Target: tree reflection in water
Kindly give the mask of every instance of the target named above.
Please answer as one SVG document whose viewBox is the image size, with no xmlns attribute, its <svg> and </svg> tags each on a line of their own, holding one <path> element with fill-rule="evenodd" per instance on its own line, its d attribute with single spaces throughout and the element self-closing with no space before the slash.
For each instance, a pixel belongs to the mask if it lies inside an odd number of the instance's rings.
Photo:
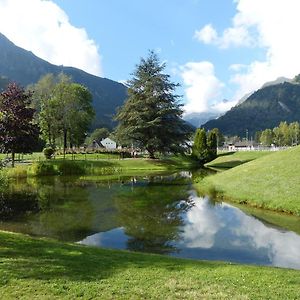
<svg viewBox="0 0 300 300">
<path fill-rule="evenodd" d="M 146 252 L 165 254 L 169 254 L 178 251 L 174 244 L 180 237 L 180 228 L 184 225 L 183 214 L 194 204 L 189 198 L 189 186 L 186 184 L 188 179 L 179 176 L 173 177 L 151 177 L 143 182 L 128 184 L 118 193 L 114 196 L 115 205 L 118 211 L 117 218 L 119 225 L 124 228 L 124 233 L 130 237 L 127 242 L 127 250 Z"/>
</svg>

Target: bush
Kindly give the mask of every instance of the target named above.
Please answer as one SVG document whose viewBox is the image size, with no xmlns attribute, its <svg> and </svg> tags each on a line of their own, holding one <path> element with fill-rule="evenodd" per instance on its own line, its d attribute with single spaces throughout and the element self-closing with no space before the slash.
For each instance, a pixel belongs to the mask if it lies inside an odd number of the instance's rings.
<svg viewBox="0 0 300 300">
<path fill-rule="evenodd" d="M 87 172 L 85 172 L 85 167 L 81 163 L 72 161 L 65 160 L 60 162 L 59 162 L 57 166 L 58 168 L 58 172 L 62 175 L 83 175 Z"/>
<path fill-rule="evenodd" d="M 43 149 L 43 152 L 46 159 L 51 159 L 53 156 L 55 152 L 55 150 L 51 147 L 47 147 Z"/>
<path fill-rule="evenodd" d="M 30 169 L 30 173 L 35 176 L 41 176 L 54 175 L 58 175 L 59 173 L 59 172 L 55 167 L 55 165 L 47 162 L 39 162 L 33 164 Z"/>
</svg>

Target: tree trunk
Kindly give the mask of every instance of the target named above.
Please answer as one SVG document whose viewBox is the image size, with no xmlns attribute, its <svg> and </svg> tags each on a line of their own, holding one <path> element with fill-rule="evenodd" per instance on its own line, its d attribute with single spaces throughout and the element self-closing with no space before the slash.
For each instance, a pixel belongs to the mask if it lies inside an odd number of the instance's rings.
<svg viewBox="0 0 300 300">
<path fill-rule="evenodd" d="M 48 137 L 49 145 L 51 146 L 52 145 L 51 142 L 51 127 L 49 123 L 48 125 Z"/>
<path fill-rule="evenodd" d="M 12 151 L 12 168 L 14 168 L 15 164 L 15 153 L 13 149 Z"/>
<path fill-rule="evenodd" d="M 152 148 L 146 148 L 149 153 L 149 157 L 152 159 L 155 159 L 154 151 L 155 152 Z"/>
<path fill-rule="evenodd" d="M 63 156 L 65 160 L 66 149 L 67 147 L 67 131 L 68 130 L 64 129 L 64 134 L 63 149 Z"/>
</svg>

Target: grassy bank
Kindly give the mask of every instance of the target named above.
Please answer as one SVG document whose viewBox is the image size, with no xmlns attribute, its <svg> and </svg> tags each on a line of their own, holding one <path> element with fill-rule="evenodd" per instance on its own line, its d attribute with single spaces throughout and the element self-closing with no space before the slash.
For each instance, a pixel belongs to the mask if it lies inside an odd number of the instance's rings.
<svg viewBox="0 0 300 300">
<path fill-rule="evenodd" d="M 154 255 L 134 253 L 123 251 L 100 249 L 72 244 L 67 244 L 45 239 L 34 239 L 24 235 L 0 232 L 0 299 L 74 299 L 78 297 L 85 299 L 215 299 L 295 299 L 299 298 L 300 275 L 299 271 L 284 269 L 230 264 L 218 262 L 208 262 L 177 259 Z"/>
<path fill-rule="evenodd" d="M 203 179 L 194 186 L 201 192 L 216 192 L 223 197 L 236 202 L 273 210 L 286 212 L 300 215 L 300 187 L 299 183 L 300 173 L 300 146 L 290 149 L 270 154 L 231 169 Z"/>
<path fill-rule="evenodd" d="M 7 167 L 2 170 L 2 175 L 8 178 L 17 178 L 35 176 L 60 175 L 91 175 L 95 176 L 100 175 L 123 174 L 134 174 L 136 175 L 140 173 L 150 172 L 160 172 L 191 168 L 194 166 L 195 162 L 188 157 L 182 156 L 175 156 L 165 159 L 157 159 L 153 160 L 140 158 L 141 159 L 119 159 L 83 160 L 68 160 L 58 159 L 47 161 L 38 161 L 31 164 L 22 164 L 18 165 L 14 168 Z"/>
<path fill-rule="evenodd" d="M 236 152 L 226 152 L 220 153 L 216 159 L 211 162 L 207 163 L 206 166 L 218 169 L 225 169 L 232 168 L 237 166 L 248 162 L 272 153 L 273 152 L 267 151 L 238 151 Z"/>
</svg>

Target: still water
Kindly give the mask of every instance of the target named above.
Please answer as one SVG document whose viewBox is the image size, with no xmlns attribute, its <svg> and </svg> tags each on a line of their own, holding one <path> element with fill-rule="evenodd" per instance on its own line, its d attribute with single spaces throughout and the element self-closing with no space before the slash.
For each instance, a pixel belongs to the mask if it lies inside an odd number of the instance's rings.
<svg viewBox="0 0 300 300">
<path fill-rule="evenodd" d="M 220 260 L 242 263 L 268 265 L 300 269 L 300 218 L 252 210 L 246 212 L 227 203 L 216 202 L 206 197 L 198 197 L 191 185 L 192 180 L 190 172 L 183 172 L 167 176 L 123 177 L 106 179 L 96 178 L 62 178 L 56 177 L 14 182 L 2 189 L 0 197 L 0 229 L 25 233 L 36 236 L 46 236 L 93 246 L 163 254 L 180 257 L 197 259 Z"/>
</svg>

